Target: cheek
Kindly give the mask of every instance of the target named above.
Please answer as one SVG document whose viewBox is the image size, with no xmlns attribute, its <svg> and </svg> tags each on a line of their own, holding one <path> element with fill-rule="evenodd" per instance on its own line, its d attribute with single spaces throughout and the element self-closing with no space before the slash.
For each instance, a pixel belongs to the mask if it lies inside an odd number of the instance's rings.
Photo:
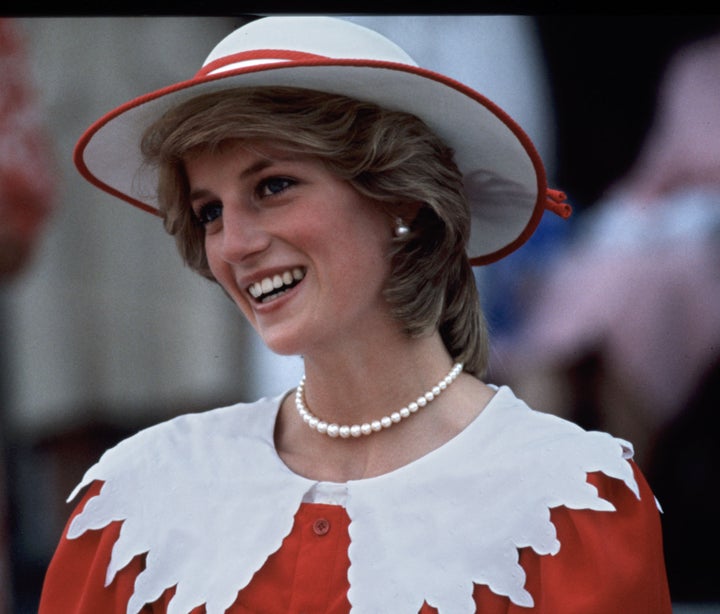
<svg viewBox="0 0 720 614">
<path fill-rule="evenodd" d="M 221 263 L 218 259 L 214 257 L 213 253 L 206 251 L 205 254 L 205 258 L 207 263 L 207 267 L 209 271 L 214 278 L 216 282 L 223 286 L 225 285 L 223 280 L 224 274 L 223 269 Z"/>
<path fill-rule="evenodd" d="M 217 236 L 211 234 L 203 237 L 201 240 L 201 244 L 207 266 L 215 278 L 219 281 L 221 280 L 218 278 L 228 274 L 228 270 L 227 263 L 220 253 L 221 246 Z"/>
<path fill-rule="evenodd" d="M 205 259 L 207 263 L 208 268 L 217 280 L 219 274 L 221 273 L 221 268 L 219 265 L 219 261 L 212 250 L 208 250 L 207 248 L 204 248 Z"/>
<path fill-rule="evenodd" d="M 205 252 L 209 270 L 216 282 L 242 311 L 247 314 L 248 301 L 243 291 L 236 284 L 232 269 L 222 258 L 220 258 L 210 249 Z"/>
<path fill-rule="evenodd" d="M 359 299 L 368 298 L 369 294 L 379 294 L 384 289 L 390 272 L 390 256 L 391 240 L 379 235 L 384 229 L 375 228 L 373 233 L 357 235 L 345 241 L 338 241 L 332 260 L 338 281 L 343 284 L 351 295 Z"/>
</svg>

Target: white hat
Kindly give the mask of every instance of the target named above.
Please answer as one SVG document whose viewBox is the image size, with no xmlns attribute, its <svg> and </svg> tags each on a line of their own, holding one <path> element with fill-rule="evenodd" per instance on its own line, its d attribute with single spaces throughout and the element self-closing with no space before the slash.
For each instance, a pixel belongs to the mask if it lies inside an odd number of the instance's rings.
<svg viewBox="0 0 720 614">
<path fill-rule="evenodd" d="M 99 119 L 82 135 L 75 149 L 75 163 L 84 177 L 100 188 L 147 211 L 158 213 L 156 202 L 157 173 L 143 164 L 139 146 L 143 130 L 170 108 L 199 95 L 231 88 L 261 86 L 292 86 L 338 94 L 378 104 L 384 108 L 408 112 L 420 118 L 455 151 L 456 162 L 462 173 L 473 219 L 468 255 L 474 265 L 495 261 L 522 245 L 530 237 L 547 207 L 566 217 L 570 212 L 562 194 L 547 188 L 543 164 L 528 136 L 502 109 L 474 90 L 454 80 L 418 66 L 401 48 L 377 32 L 338 18 L 310 16 L 274 16 L 255 20 L 231 33 L 216 46 L 193 78 L 161 89 L 127 102 Z"/>
</svg>

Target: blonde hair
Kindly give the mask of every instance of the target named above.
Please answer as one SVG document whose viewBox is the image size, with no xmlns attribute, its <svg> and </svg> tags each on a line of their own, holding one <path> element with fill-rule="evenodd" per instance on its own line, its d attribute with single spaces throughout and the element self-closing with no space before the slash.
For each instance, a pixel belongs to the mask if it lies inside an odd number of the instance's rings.
<svg viewBox="0 0 720 614">
<path fill-rule="evenodd" d="M 480 377 L 487 366 L 487 334 L 474 276 L 465 252 L 470 226 L 470 214 L 463 190 L 462 177 L 454 162 L 453 153 L 418 117 L 337 95 L 295 88 L 265 87 L 228 90 L 196 97 L 171 110 L 147 129 L 141 144 L 146 162 L 157 167 L 159 175 L 158 196 L 166 230 L 175 237 L 181 254 L 187 265 L 209 279 L 213 279 L 205 254 L 203 227 L 197 223 L 188 200 L 188 189 L 183 160 L 191 150 L 219 147 L 224 141 L 270 138 L 289 150 L 320 158 L 331 172 L 348 181 L 359 192 L 380 202 L 386 211 L 402 210 L 421 205 L 410 224 L 411 232 L 394 243 L 391 272 L 384 292 L 392 313 L 408 335 L 419 336 L 437 327 L 452 358 L 465 362 L 465 370 Z"/>
</svg>

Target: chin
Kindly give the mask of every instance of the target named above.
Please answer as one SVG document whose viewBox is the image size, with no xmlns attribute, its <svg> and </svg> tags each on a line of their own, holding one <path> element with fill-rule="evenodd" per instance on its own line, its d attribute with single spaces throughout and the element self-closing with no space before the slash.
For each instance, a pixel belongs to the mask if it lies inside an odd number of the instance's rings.
<svg viewBox="0 0 720 614">
<path fill-rule="evenodd" d="M 267 348 L 274 353 L 283 356 L 297 356 L 303 354 L 302 345 L 297 337 L 284 334 L 282 335 L 270 335 L 256 330 L 262 341 Z"/>
</svg>

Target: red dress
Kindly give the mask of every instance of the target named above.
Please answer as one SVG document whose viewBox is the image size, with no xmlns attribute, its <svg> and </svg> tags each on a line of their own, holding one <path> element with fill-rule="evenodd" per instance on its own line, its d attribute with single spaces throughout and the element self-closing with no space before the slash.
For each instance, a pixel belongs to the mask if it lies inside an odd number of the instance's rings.
<svg viewBox="0 0 720 614">
<path fill-rule="evenodd" d="M 529 608 L 497 593 L 480 581 L 471 589 L 476 611 L 485 614 L 608 614 L 621 611 L 636 614 L 669 614 L 671 610 L 660 535 L 660 518 L 653 495 L 637 467 L 630 462 L 639 497 L 622 480 L 597 472 L 587 474 L 587 481 L 597 487 L 597 495 L 614 505 L 615 510 L 573 509 L 560 505 L 547 510 L 561 546 L 556 554 L 540 554 L 530 547 L 518 547 L 519 563 L 526 575 L 525 586 L 535 603 Z M 226 614 L 266 613 L 301 614 L 337 614 L 350 612 L 348 571 L 351 563 L 348 551 L 350 544 L 350 516 L 344 506 L 321 503 L 301 503 L 295 514 L 292 528 L 279 549 L 270 555 L 245 587 L 241 589 Z M 136 580 L 146 566 L 146 555 L 138 554 L 118 572 L 106 588 L 105 581 L 112 548 L 118 538 L 123 522 L 117 520 L 100 529 L 88 530 L 70 540 L 65 532 L 47 574 L 39 614 L 125 614 Z M 433 517 L 430 504 L 424 503 L 429 512 L 421 518 L 426 531 L 423 544 L 430 548 L 439 541 L 452 538 L 442 519 Z M 138 611 L 144 614 L 172 612 L 167 608 L 176 588 L 168 587 Z M 101 485 L 95 481 L 72 517 L 81 513 L 87 501 L 98 494 Z M 439 611 L 426 601 L 418 610 L 425 614 Z M 238 518 L 237 531 L 252 530 Z M 191 609 L 192 614 L 205 614 L 203 605 Z M 360 544 L 354 556 L 362 556 L 363 548 Z M 369 553 L 379 545 L 368 544 Z"/>
</svg>

